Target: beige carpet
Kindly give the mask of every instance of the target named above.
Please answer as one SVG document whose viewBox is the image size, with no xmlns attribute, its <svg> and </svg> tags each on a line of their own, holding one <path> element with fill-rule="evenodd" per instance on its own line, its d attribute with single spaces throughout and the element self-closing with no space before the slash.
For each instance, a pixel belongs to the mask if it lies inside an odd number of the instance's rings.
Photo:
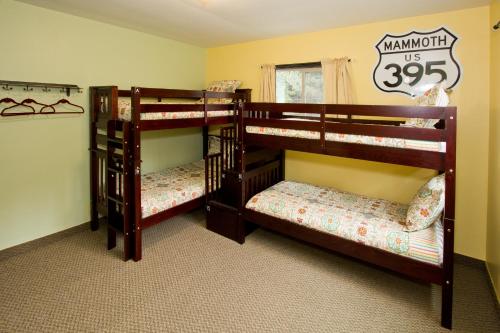
<svg viewBox="0 0 500 333">
<path fill-rule="evenodd" d="M 337 332 L 431 332 L 448 331 L 440 328 L 440 288 L 411 281 L 395 275 L 263 230 L 256 230 L 242 246 L 204 229 L 204 217 L 199 211 L 191 214 L 178 217 L 147 230 L 144 234 L 144 259 L 140 262 L 122 262 L 120 249 L 105 251 L 105 230 L 93 233 L 85 228 L 35 248 L 29 246 L 17 248 L 15 255 L 0 255 L 0 332 L 92 332 Z M 500 332 L 500 319 L 483 268 L 458 262 L 455 269 L 454 332 Z"/>
</svg>

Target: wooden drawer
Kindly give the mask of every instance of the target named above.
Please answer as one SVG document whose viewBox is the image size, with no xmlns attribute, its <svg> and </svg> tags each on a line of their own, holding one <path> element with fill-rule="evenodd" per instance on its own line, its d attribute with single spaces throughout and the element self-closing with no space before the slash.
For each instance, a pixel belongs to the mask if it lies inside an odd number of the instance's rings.
<svg viewBox="0 0 500 333">
<path fill-rule="evenodd" d="M 236 208 L 223 204 L 217 201 L 209 201 L 207 208 L 207 229 L 239 243 L 243 244 L 245 240 L 245 226 L 243 221 Z"/>
</svg>

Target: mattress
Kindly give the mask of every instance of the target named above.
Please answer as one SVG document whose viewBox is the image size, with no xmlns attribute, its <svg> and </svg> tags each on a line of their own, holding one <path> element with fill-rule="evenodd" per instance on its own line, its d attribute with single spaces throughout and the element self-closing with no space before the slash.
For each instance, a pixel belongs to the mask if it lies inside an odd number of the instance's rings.
<svg viewBox="0 0 500 333">
<path fill-rule="evenodd" d="M 182 204 L 189 201 L 202 197 L 205 193 L 205 183 L 204 160 L 199 161 L 142 175 L 141 178 L 141 199 L 142 219 Z"/>
<path fill-rule="evenodd" d="M 325 136 L 325 140 L 328 141 L 340 142 L 380 146 L 396 148 L 412 149 L 439 152 L 446 152 L 446 142 L 439 142 L 419 140 L 414 140 L 397 138 L 381 137 L 326 132 Z M 257 134 L 279 136 L 320 140 L 320 132 L 316 131 L 289 129 L 268 127 L 252 126 L 246 126 L 246 133 Z"/>
<path fill-rule="evenodd" d="M 438 265 L 442 264 L 443 238 L 443 229 L 440 219 L 424 230 L 413 232 L 405 231 L 403 225 L 408 207 L 407 205 L 379 199 L 375 199 L 334 189 L 289 181 L 283 181 L 250 198 L 246 208 L 310 228 L 400 255 L 431 264 Z"/>
<path fill-rule="evenodd" d="M 141 113 L 140 118 L 142 120 L 158 120 L 181 119 L 185 119 L 204 118 L 205 114 L 203 111 L 182 111 L 178 112 L 163 112 L 145 113 Z M 130 99 L 126 98 L 119 98 L 118 103 L 118 117 L 120 120 L 131 121 L 131 103 Z M 207 114 L 208 117 L 221 117 L 234 115 L 232 110 L 216 110 L 214 111 L 208 111 Z M 150 104 L 170 104 L 168 103 L 163 103 L 152 101 L 151 100 Z M 183 103 L 176 102 L 176 103 L 183 104 Z"/>
</svg>

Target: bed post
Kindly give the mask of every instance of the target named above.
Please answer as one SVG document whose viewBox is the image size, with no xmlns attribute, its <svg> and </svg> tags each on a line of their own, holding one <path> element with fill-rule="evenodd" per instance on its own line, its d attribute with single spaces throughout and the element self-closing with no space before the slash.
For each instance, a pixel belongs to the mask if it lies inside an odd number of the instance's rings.
<svg viewBox="0 0 500 333">
<path fill-rule="evenodd" d="M 243 173 L 245 169 L 245 146 L 243 140 L 244 135 L 243 135 L 245 127 L 243 123 L 245 110 L 245 101 L 241 101 L 238 103 L 237 116 L 236 141 L 235 148 L 235 169 L 237 173 L 238 180 L 237 187 L 237 194 L 239 197 L 236 203 L 237 209 L 237 214 L 236 221 L 237 229 L 236 236 L 234 240 L 240 244 L 244 244 L 245 240 L 245 235 L 246 223 L 243 218 L 242 214 L 242 210 L 245 205 L 245 186 L 243 180 Z"/>
<path fill-rule="evenodd" d="M 251 89 L 237 89 L 236 92 L 241 92 L 243 97 L 242 100 L 244 102 L 251 102 Z"/>
<path fill-rule="evenodd" d="M 90 164 L 91 198 L 91 221 L 90 225 L 92 231 L 96 231 L 99 228 L 97 202 L 98 194 L 98 160 L 96 155 L 97 145 L 96 134 L 97 136 L 97 127 L 95 123 L 97 122 L 97 116 L 99 104 L 96 98 L 96 92 L 94 87 L 90 87 L 90 133 Z"/>
<path fill-rule="evenodd" d="M 280 150 L 280 179 L 278 180 L 282 181 L 285 180 L 285 150 Z"/>
<path fill-rule="evenodd" d="M 208 103 L 207 92 L 205 89 L 203 92 L 203 102 L 204 119 L 204 123 L 207 124 L 208 122 L 208 116 L 207 105 Z"/>
<path fill-rule="evenodd" d="M 203 157 L 207 156 L 208 154 L 208 136 L 209 128 L 208 126 L 204 126 L 202 127 L 203 143 Z"/>
<path fill-rule="evenodd" d="M 133 239 L 132 243 L 133 251 L 133 257 L 134 261 L 139 261 L 142 257 L 142 227 L 141 223 L 142 219 L 141 198 L 141 151 L 140 112 L 141 92 L 139 87 L 132 87 L 131 96 L 132 117 L 133 149 L 132 148 L 133 156 L 132 160 L 133 172 L 133 192 L 132 190 L 134 201 L 132 219 L 132 235 Z"/>
<path fill-rule="evenodd" d="M 239 102 L 237 113 L 237 138 L 235 147 L 236 153 L 235 151 L 236 157 L 235 159 L 236 165 L 235 165 L 237 172 L 241 174 L 244 170 L 244 165 L 243 161 L 244 155 L 244 151 L 243 134 L 244 128 L 243 121 L 245 109 L 245 102 Z"/>
<path fill-rule="evenodd" d="M 444 240 L 443 249 L 443 268 L 442 291 L 442 301 L 441 324 L 444 328 L 452 329 L 453 279 L 453 267 L 454 245 L 455 203 L 456 158 L 456 108 L 446 108 L 445 115 L 445 120 L 447 136 L 446 146 L 445 169 L 445 203 L 443 223 Z"/>
<path fill-rule="evenodd" d="M 107 219 L 108 219 L 107 230 L 107 249 L 110 250 L 116 247 L 116 230 L 112 227 L 117 225 L 119 223 L 115 223 L 115 220 L 118 220 L 117 216 L 118 206 L 120 204 L 113 200 L 117 192 L 117 183 L 115 175 L 110 173 L 110 167 L 114 166 L 113 159 L 114 149 L 111 147 L 107 147 L 107 156 L 106 169 L 107 177 L 106 186 L 108 214 Z M 107 138 L 115 138 L 116 130 L 116 121 L 108 121 L 107 126 Z M 124 260 L 128 260 L 127 255 L 127 248 L 128 247 L 124 246 Z M 122 230 L 124 235 L 124 239 L 126 239 L 125 224 L 124 222 Z"/>
<path fill-rule="evenodd" d="M 107 123 L 108 130 L 107 133 L 107 164 L 106 176 L 108 216 L 108 251 L 116 246 L 116 235 L 117 231 L 123 233 L 124 241 L 124 260 L 126 261 L 132 257 L 132 251 L 131 242 L 132 236 L 131 207 L 130 203 L 133 197 L 131 190 L 132 180 L 131 175 L 129 158 L 131 157 L 130 144 L 130 122 L 126 122 L 118 120 L 112 120 Z M 122 137 L 117 136 L 117 132 L 122 132 Z M 122 150 L 121 154 L 117 151 Z"/>
</svg>

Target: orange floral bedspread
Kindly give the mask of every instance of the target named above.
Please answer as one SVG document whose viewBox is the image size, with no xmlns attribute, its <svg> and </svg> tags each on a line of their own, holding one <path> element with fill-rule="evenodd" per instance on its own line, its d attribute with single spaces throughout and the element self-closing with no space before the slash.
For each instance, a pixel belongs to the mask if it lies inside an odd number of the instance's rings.
<svg viewBox="0 0 500 333">
<path fill-rule="evenodd" d="M 409 206 L 385 200 L 376 199 L 323 187 L 289 181 L 283 181 L 250 198 L 246 208 L 295 223 L 330 234 L 421 261 L 437 265 L 442 264 L 442 240 L 443 236 L 442 223 L 438 220 L 425 230 L 410 232 L 405 231 L 403 224 Z"/>
</svg>

